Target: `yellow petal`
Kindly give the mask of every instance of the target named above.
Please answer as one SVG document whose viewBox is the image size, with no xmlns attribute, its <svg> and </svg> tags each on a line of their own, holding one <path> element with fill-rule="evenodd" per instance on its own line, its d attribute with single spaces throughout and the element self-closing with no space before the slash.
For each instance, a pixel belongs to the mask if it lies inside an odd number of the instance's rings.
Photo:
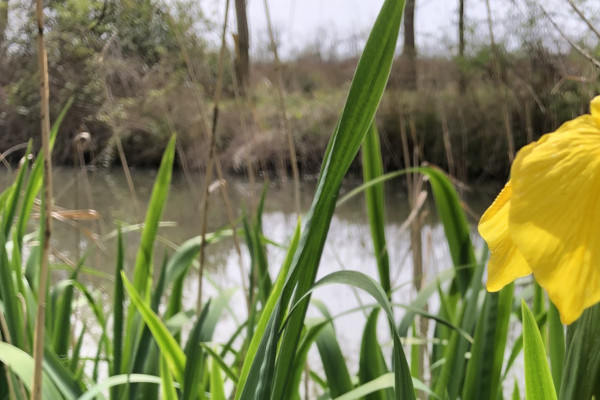
<svg viewBox="0 0 600 400">
<path fill-rule="evenodd" d="M 517 278 L 528 275 L 532 272 L 527 263 L 509 236 L 508 224 L 510 201 L 512 191 L 511 182 L 509 181 L 493 203 L 484 214 L 481 219 L 478 228 L 480 234 L 488 244 L 491 252 L 491 256 L 488 265 L 488 270 L 487 289 L 493 292 L 498 291 Z"/>
<path fill-rule="evenodd" d="M 524 147 L 518 154 L 512 167 L 511 174 L 513 189 L 510 206 L 509 221 L 510 236 L 531 268 L 537 281 L 547 291 L 550 298 L 560 311 L 562 323 L 569 324 L 579 317 L 584 309 L 600 301 L 600 130 L 595 121 L 599 111 L 598 104 L 591 103 L 593 115 L 582 116 L 561 126 L 557 132 L 543 136 L 538 142 Z"/>
</svg>

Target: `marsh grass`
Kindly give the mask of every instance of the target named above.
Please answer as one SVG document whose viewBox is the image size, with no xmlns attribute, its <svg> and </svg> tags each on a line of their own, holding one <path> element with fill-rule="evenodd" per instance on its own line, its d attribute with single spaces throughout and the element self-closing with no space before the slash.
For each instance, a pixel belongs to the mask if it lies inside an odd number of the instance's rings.
<svg viewBox="0 0 600 400">
<path fill-rule="evenodd" d="M 591 310 L 571 332 L 569 349 L 565 346 L 564 328 L 538 288 L 530 289 L 533 311 L 514 303 L 514 284 L 497 293 L 487 293 L 482 286 L 487 249 L 477 255 L 471 238 L 472 230 L 458 194 L 448 176 L 436 167 L 407 165 L 405 170 L 384 174 L 381 147 L 374 118 L 388 80 L 404 6 L 403 1 L 387 0 L 383 5 L 353 79 L 346 102 L 325 154 L 312 205 L 285 245 L 287 254 L 276 275 L 272 276 L 261 222 L 266 190 L 254 211 L 243 217 L 241 233 L 237 231 L 232 217 L 229 232 L 202 232 L 159 260 L 154 258 L 158 230 L 167 199 L 176 153 L 175 136 L 168 141 L 154 184 L 133 269 L 126 268 L 127 235 L 134 227 L 120 225 L 115 232 L 117 252 L 113 277 L 112 310 L 106 311 L 104 301 L 83 284 L 80 276 L 86 264 L 86 253 L 66 277 L 45 288 L 43 273 L 49 237 L 44 235 L 53 215 L 49 195 L 45 200 L 45 219 L 31 235 L 26 232 L 36 197 L 49 174 L 43 167 L 69 104 L 56 121 L 41 154 L 31 167 L 26 156 L 12 185 L 0 195 L 0 327 L 0 398 L 23 400 L 38 390 L 43 399 L 218 399 L 299 399 L 315 393 L 321 399 L 415 399 L 417 394 L 433 399 L 501 399 L 508 373 L 523 349 L 526 365 L 525 378 L 527 398 L 550 398 L 558 392 L 568 399 L 595 384 L 575 385 L 571 373 L 589 350 L 585 335 L 598 320 Z M 389 243 L 385 236 L 386 216 L 383 201 L 384 182 L 408 175 L 413 183 L 426 177 L 449 250 L 448 269 L 425 283 L 422 270 L 413 277 L 417 292 L 410 304 L 397 304 L 390 276 Z M 226 235 L 243 237 L 250 256 L 250 270 L 240 272 L 249 279 L 243 290 L 249 311 L 227 338 L 217 331 L 221 317 L 229 312 L 232 290 L 222 290 L 206 303 L 184 304 L 183 285 L 202 265 L 196 261 L 206 246 Z M 350 197 L 364 194 L 378 274 L 377 279 L 358 271 L 336 271 L 316 280 L 322 252 L 336 207 Z M 375 303 L 357 307 L 368 316 L 362 330 L 357 377 L 343 354 L 334 325 L 338 315 L 332 315 L 325 304 L 310 299 L 313 292 L 332 284 L 343 284 L 367 293 Z M 85 324 L 76 331 L 74 298 L 83 299 L 100 331 L 92 357 L 83 357 L 83 341 L 91 332 Z M 364 184 L 339 200 L 341 184 L 361 147 Z M 423 197 L 420 184 L 411 185 L 413 213 L 407 223 L 417 220 Z M 509 344 L 508 333 L 513 322 L 522 320 L 523 336 Z M 306 368 L 308 353 L 315 346 L 323 368 Z M 47 294 L 48 317 L 42 322 L 36 321 L 36 309 L 44 306 Z M 315 306 L 321 317 L 315 322 L 306 319 L 307 308 Z M 411 364 L 407 362 L 403 341 L 411 339 Z M 303 393 L 302 378 L 310 378 L 312 391 Z M 389 322 L 383 333 L 377 321 L 380 315 Z M 33 349 L 43 352 L 43 366 Z M 438 310 L 430 311 L 430 303 L 439 304 Z M 108 376 L 102 379 L 99 370 L 106 369 Z M 382 335 L 391 338 L 387 343 L 379 340 Z M 594 359 L 585 361 L 595 369 Z M 543 371 L 542 382 L 535 371 Z M 411 152 L 406 139 L 405 153 Z M 218 111 L 216 94 L 215 119 Z"/>
</svg>

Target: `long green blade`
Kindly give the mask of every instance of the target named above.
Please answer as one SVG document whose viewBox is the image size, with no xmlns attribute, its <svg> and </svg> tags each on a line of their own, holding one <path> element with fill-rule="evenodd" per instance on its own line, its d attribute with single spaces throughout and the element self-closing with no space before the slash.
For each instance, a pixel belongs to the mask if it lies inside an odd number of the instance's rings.
<svg viewBox="0 0 600 400">
<path fill-rule="evenodd" d="M 254 359 L 258 356 L 262 356 L 258 352 L 262 339 L 265 335 L 272 314 L 281 295 L 285 281 L 300 239 L 301 224 L 299 220 L 289 246 L 288 251 L 281 270 L 262 313 L 249 346 L 240 375 L 235 398 L 236 400 L 241 399 L 242 391 L 246 386 Z M 254 387 L 258 380 L 260 371 L 254 370 L 254 374 L 250 379 L 248 386 L 249 388 Z"/>
<path fill-rule="evenodd" d="M 183 382 L 184 371 L 186 362 L 186 356 L 166 327 L 156 314 L 151 310 L 150 306 L 146 303 L 128 280 L 122 271 L 123 284 L 131 299 L 133 307 L 137 309 L 148 326 L 154 337 L 171 371 L 179 383 Z"/>
<path fill-rule="evenodd" d="M 600 399 L 600 306 L 597 304 L 584 311 L 581 317 L 568 327 L 567 334 L 567 349 L 561 384 L 560 399 L 589 399 L 593 394 L 596 399 Z"/>
<path fill-rule="evenodd" d="M 386 315 L 390 324 L 394 346 L 393 352 L 395 384 L 395 399 L 414 399 L 415 397 L 412 379 L 403 349 L 398 331 L 395 326 L 392 307 L 387 297 L 380 284 L 370 277 L 358 271 L 339 271 L 327 275 L 321 279 L 306 291 L 305 295 L 296 302 L 290 311 L 288 318 L 290 322 L 295 314 L 299 310 L 303 300 L 309 296 L 314 290 L 325 285 L 334 284 L 343 284 L 352 286 L 360 289 L 371 295 L 378 303 Z"/>
<path fill-rule="evenodd" d="M 31 390 L 31 384 L 33 380 L 34 362 L 33 358 L 22 350 L 9 344 L 4 342 L 0 342 L 0 360 L 5 366 L 19 377 L 21 381 L 27 389 Z M 43 399 L 55 399 L 59 400 L 63 398 L 58 390 L 45 371 L 43 375 L 42 393 Z"/>
<path fill-rule="evenodd" d="M 526 400 L 552 400 L 557 399 L 551 373 L 549 367 L 544 344 L 534 316 L 523 299 L 522 304 L 523 332 L 523 346 L 525 366 L 525 374 Z"/>
<path fill-rule="evenodd" d="M 304 296 L 315 280 L 319 263 L 335 207 L 341 182 L 357 153 L 375 114 L 387 82 L 392 63 L 404 7 L 404 0 L 386 0 L 374 25 L 356 70 L 344 110 L 328 146 L 318 182 L 315 196 L 307 218 L 307 223 L 291 270 L 291 274 L 281 299 L 279 313 L 285 312 L 292 294 L 295 290 L 295 302 Z M 263 375 L 266 388 L 275 383 L 272 398 L 280 398 L 291 381 L 296 347 L 302 331 L 308 303 L 307 297 L 300 306 L 300 310 L 293 317 L 284 332 L 277 359 L 275 376 Z M 257 359 L 255 368 L 259 369 L 272 363 L 273 359 Z M 277 346 L 278 337 L 270 336 L 271 346 Z M 274 323 L 276 327 L 281 319 L 281 314 Z M 270 352 L 272 358 L 274 353 Z"/>
<path fill-rule="evenodd" d="M 391 296 L 390 273 L 389 259 L 385 234 L 385 195 L 383 182 L 365 189 L 365 195 L 367 211 L 376 262 L 378 267 L 380 282 L 386 293 Z M 372 123 L 365 137 L 362 148 L 362 155 L 363 177 L 364 181 L 368 182 L 383 176 L 383 164 L 381 154 L 379 138 L 375 123 Z"/>
<path fill-rule="evenodd" d="M 164 153 L 154 186 L 146 216 L 144 227 L 134 269 L 133 288 L 144 299 L 148 298 L 151 286 L 153 273 L 152 262 L 153 249 L 159 223 L 166 201 L 172 174 L 172 170 L 175 153 L 175 137 L 172 136 Z M 122 372 L 129 371 L 132 366 L 132 355 L 136 352 L 141 332 L 139 320 L 135 318 L 135 308 L 133 302 L 128 308 L 124 342 L 125 346 L 122 356 Z"/>
</svg>

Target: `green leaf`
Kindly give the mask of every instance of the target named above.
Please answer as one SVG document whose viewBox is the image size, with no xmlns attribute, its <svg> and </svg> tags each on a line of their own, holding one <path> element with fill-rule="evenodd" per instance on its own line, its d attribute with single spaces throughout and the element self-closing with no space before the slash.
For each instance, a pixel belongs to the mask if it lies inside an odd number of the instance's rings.
<svg viewBox="0 0 600 400">
<path fill-rule="evenodd" d="M 197 236 L 187 240 L 181 245 L 169 259 L 166 269 L 165 285 L 167 286 L 173 282 L 183 274 L 185 274 L 189 267 L 199 254 L 202 243 L 202 236 Z M 213 233 L 208 233 L 205 237 L 207 244 L 216 242 L 224 237 L 231 236 L 233 231 L 229 229 L 224 229 Z"/>
<path fill-rule="evenodd" d="M 169 189 L 175 152 L 175 137 L 173 136 L 170 140 L 164 153 L 154 185 L 146 216 L 144 227 L 134 269 L 133 287 L 143 300 L 149 297 L 153 272 L 152 265 L 154 242 L 157 234 L 158 226 L 166 201 Z M 135 313 L 135 308 L 132 302 L 128 309 L 125 333 L 125 345 L 122 357 L 122 372 L 129 371 L 133 362 L 132 355 L 136 351 L 142 330 Z"/>
<path fill-rule="evenodd" d="M 160 369 L 161 385 L 162 400 L 177 400 L 178 398 L 174 383 L 172 377 L 172 375 L 169 370 L 168 365 L 164 357 L 160 357 Z"/>
<path fill-rule="evenodd" d="M 365 384 L 389 372 L 388 371 L 378 339 L 377 334 L 377 321 L 379 313 L 379 309 L 374 309 L 367 319 L 362 338 L 360 351 L 359 370 L 359 379 L 361 384 Z M 388 398 L 384 390 L 365 395 L 365 400 L 385 400 Z"/>
<path fill-rule="evenodd" d="M 358 387 L 342 396 L 335 398 L 335 400 L 356 400 L 361 399 L 369 394 L 389 388 L 394 388 L 394 373 L 388 373 Z M 413 377 L 412 383 L 415 388 L 416 389 L 425 393 L 433 398 L 442 400 L 441 398 L 434 393 L 424 384 Z"/>
<path fill-rule="evenodd" d="M 295 255 L 286 284 L 259 346 L 260 351 L 255 355 L 249 375 L 253 380 L 245 383 L 241 398 L 245 399 L 270 398 L 280 399 L 293 382 L 296 347 L 302 332 L 309 299 L 304 296 L 314 283 L 342 181 L 357 153 L 374 116 L 384 91 L 391 68 L 404 7 L 404 0 L 385 0 L 358 65 L 343 112 L 327 148 L 321 170 L 313 203 L 307 217 L 307 221 L 298 250 Z M 287 324 L 280 344 L 279 328 L 293 295 L 294 303 L 303 298 L 298 311 Z"/>
<path fill-rule="evenodd" d="M 183 400 L 192 400 L 197 398 L 202 381 L 202 376 L 204 372 L 205 356 L 202 348 L 200 344 L 201 338 L 201 333 L 210 308 L 210 300 L 203 308 L 192 329 L 185 347 L 184 351 L 186 363 L 185 362 L 183 393 Z"/>
<path fill-rule="evenodd" d="M 521 400 L 520 391 L 519 386 L 517 381 L 515 380 L 513 389 L 512 400 Z"/>
<path fill-rule="evenodd" d="M 31 390 L 31 385 L 33 381 L 34 366 L 34 362 L 33 358 L 22 350 L 10 344 L 4 342 L 0 342 L 0 361 L 17 376 L 28 390 Z M 42 395 L 44 399 L 63 399 L 55 384 L 51 380 L 46 371 L 44 371 L 42 378 Z"/>
<path fill-rule="evenodd" d="M 544 344 L 534 316 L 527 306 L 524 300 L 522 300 L 523 336 L 523 346 L 525 366 L 525 376 L 526 396 L 527 400 L 552 400 L 557 398 L 546 355 Z"/>
<path fill-rule="evenodd" d="M 44 369 L 58 390 L 62 393 L 64 398 L 69 399 L 75 398 L 82 394 L 85 387 L 83 381 L 76 378 L 66 364 L 63 359 L 59 358 L 55 352 L 51 348 L 47 347 L 44 351 Z"/>
<path fill-rule="evenodd" d="M 54 315 L 55 328 L 53 333 L 53 348 L 59 357 L 66 358 L 71 337 L 70 333 L 71 331 L 72 307 L 74 291 L 74 287 L 71 285 L 66 285 L 61 294 L 56 309 L 50 314 Z M 77 263 L 75 270 L 71 273 L 70 280 L 75 281 L 86 259 L 85 255 Z"/>
<path fill-rule="evenodd" d="M 470 227 L 456 191 L 447 177 L 441 170 L 434 168 L 419 168 L 417 169 L 427 175 L 432 189 L 437 211 L 443 226 L 446 238 L 454 265 L 457 269 L 454 285 L 463 296 L 470 284 L 473 273 L 472 268 L 460 268 L 467 266 L 474 267 L 477 263 L 470 236 Z"/>
<path fill-rule="evenodd" d="M 122 277 L 122 273 L 124 269 L 124 246 L 120 226 L 118 230 L 117 249 L 117 259 L 115 269 L 115 277 L 113 299 L 113 357 L 110 366 L 110 375 L 119 375 L 121 372 L 121 366 L 123 346 L 124 314 L 124 291 Z M 119 387 L 111 387 L 111 399 L 118 399 Z"/>
<path fill-rule="evenodd" d="M 479 313 L 479 318 L 476 330 L 475 342 L 471 348 L 471 356 L 468 363 L 463 390 L 462 400 L 486 398 L 495 399 L 501 392 L 501 388 L 499 384 L 501 375 L 506 343 L 514 289 L 514 284 L 510 284 L 498 293 L 486 293 L 482 312 Z"/>
<path fill-rule="evenodd" d="M 128 375 L 125 374 L 121 375 L 116 375 L 107 378 L 98 383 L 77 399 L 78 400 L 93 400 L 107 390 L 117 385 L 122 385 L 132 383 L 150 383 L 161 384 L 161 378 L 154 376 L 142 374 L 130 374 Z M 48 399 L 54 399 L 52 396 Z"/>
<path fill-rule="evenodd" d="M 211 399 L 216 400 L 226 400 L 225 391 L 223 381 L 221 374 L 219 363 L 218 363 L 213 360 L 211 364 L 210 389 L 211 395 Z"/>
<path fill-rule="evenodd" d="M 13 343 L 20 348 L 24 348 L 25 339 L 27 334 L 24 322 L 24 317 L 20 302 L 16 300 L 18 291 L 17 283 L 15 282 L 12 265 L 8 258 L 7 252 L 6 239 L 3 230 L 0 229 L 0 297 L 4 308 L 3 312 L 10 337 Z"/>
<path fill-rule="evenodd" d="M 450 333 L 449 343 L 444 352 L 445 363 L 443 364 L 442 369 L 434 385 L 435 391 L 439 396 L 446 396 L 451 400 L 456 399 L 460 393 L 461 385 L 464 379 L 466 362 L 465 355 L 469 348 L 469 342 L 455 330 Z M 460 325 L 463 330 L 467 332 L 471 332 L 475 329 L 478 317 L 478 311 L 477 307 L 482 283 L 482 277 L 484 269 L 484 265 L 480 263 L 477 267 L 471 281 L 470 290 L 463 305 L 457 315 L 460 315 Z"/>
<path fill-rule="evenodd" d="M 376 262 L 378 267 L 380 282 L 386 293 L 391 297 L 391 290 L 389 264 L 389 259 L 385 234 L 385 195 L 383 182 L 365 189 L 365 197 L 368 217 Z M 372 123 L 365 137 L 362 147 L 362 155 L 363 177 L 364 181 L 368 182 L 383 176 L 383 164 L 381 154 L 379 138 L 375 123 Z"/>
<path fill-rule="evenodd" d="M 564 327 L 560 320 L 559 312 L 554 304 L 550 301 L 548 312 L 548 342 L 551 370 L 553 379 L 557 393 L 560 393 L 561 378 L 562 378 L 565 353 L 565 336 Z"/>
<path fill-rule="evenodd" d="M 301 230 L 301 222 L 298 220 L 294 234 L 291 239 L 287 254 L 278 277 L 273 288 L 256 327 L 245 358 L 240 375 L 235 397 L 236 400 L 240 399 L 245 386 L 252 389 L 257 382 L 259 371 L 256 370 L 249 383 L 247 382 L 254 359 L 256 358 L 262 341 L 277 303 L 281 295 L 288 273 L 290 267 L 299 242 Z"/>
<path fill-rule="evenodd" d="M 336 337 L 335 331 L 332 323 L 328 323 L 322 328 L 317 336 L 316 341 L 317 346 L 329 387 L 330 395 L 336 397 L 349 391 L 352 389 L 352 385 L 349 373 L 346 365 L 346 361 L 342 353 Z"/>
<path fill-rule="evenodd" d="M 227 363 L 224 358 L 209 346 L 206 344 L 202 344 L 204 350 L 209 354 L 211 358 L 213 363 L 218 363 L 221 371 L 225 372 L 226 376 L 233 381 L 234 384 L 238 384 L 239 378 L 233 370 Z"/>
<path fill-rule="evenodd" d="M 567 349 L 561 384 L 560 399 L 590 399 L 593 394 L 598 400 L 600 396 L 600 305 L 596 304 L 584 311 L 581 317 L 568 327 L 567 334 Z"/>
<path fill-rule="evenodd" d="M 134 272 L 133 286 L 140 295 L 144 297 L 149 289 L 152 275 L 152 258 L 154 243 L 157 234 L 158 226 L 166 201 L 169 189 L 175 152 L 175 137 L 173 136 L 170 140 L 168 145 L 164 153 L 153 189 L 146 216 L 139 249 L 137 254 Z"/>
<path fill-rule="evenodd" d="M 183 377 L 186 361 L 186 357 L 184 353 L 163 323 L 155 313 L 151 310 L 150 306 L 146 303 L 128 280 L 123 271 L 121 274 L 124 286 L 130 297 L 133 305 L 138 311 L 148 326 L 162 353 L 166 360 L 168 365 L 176 380 L 181 383 L 183 382 Z"/>
<path fill-rule="evenodd" d="M 435 280 L 421 289 L 415 298 L 411 303 L 410 306 L 402 319 L 399 325 L 398 331 L 401 337 L 404 337 L 408 336 L 408 331 L 413 323 L 414 322 L 414 318 L 417 314 L 415 310 L 424 308 L 430 297 L 437 293 L 437 290 L 440 284 L 447 280 L 452 279 L 455 275 L 455 270 L 449 269 L 436 275 Z"/>
<path fill-rule="evenodd" d="M 343 284 L 352 286 L 365 291 L 375 299 L 384 311 L 390 323 L 394 344 L 393 355 L 394 362 L 395 390 L 396 398 L 405 399 L 414 399 L 414 389 L 412 385 L 412 379 L 398 332 L 394 324 L 394 320 L 392 308 L 387 297 L 380 284 L 367 275 L 357 271 L 339 271 L 327 275 L 314 284 L 305 294 L 307 298 L 313 291 L 322 286 L 332 284 Z M 290 311 L 287 322 L 292 318 L 303 298 L 301 298 L 294 305 Z"/>
</svg>

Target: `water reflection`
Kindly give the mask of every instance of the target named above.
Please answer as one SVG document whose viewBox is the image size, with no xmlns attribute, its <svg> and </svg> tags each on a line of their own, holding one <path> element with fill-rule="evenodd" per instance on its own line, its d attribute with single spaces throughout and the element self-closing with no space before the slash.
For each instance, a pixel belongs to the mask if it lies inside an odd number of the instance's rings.
<svg viewBox="0 0 600 400">
<path fill-rule="evenodd" d="M 81 231 L 64 222 L 56 221 L 53 242 L 56 258 L 73 263 L 79 255 L 89 251 L 86 267 L 97 274 L 86 273 L 81 277 L 105 295 L 108 302 L 111 297 L 112 282 L 108 277 L 114 274 L 116 245 L 113 233 L 120 222 L 123 226 L 142 222 L 157 172 L 145 170 L 131 170 L 136 194 L 131 192 L 124 175 L 120 169 L 90 171 L 76 179 L 77 169 L 57 168 L 55 172 L 55 206 L 67 209 L 95 209 L 101 216 L 98 221 L 84 221 L 79 224 L 86 230 Z M 319 270 L 318 277 L 343 269 L 360 271 L 377 278 L 377 272 L 363 198 L 360 194 L 338 208 L 332 221 Z M 155 248 L 155 264 L 162 260 L 163 254 L 173 252 L 172 246 L 200 234 L 201 219 L 200 204 L 203 176 L 196 175 L 188 177 L 175 173 L 162 220 L 171 222 L 170 226 L 158 229 L 162 240 Z M 402 182 L 390 182 L 386 186 L 387 220 L 386 233 L 390 258 L 392 285 L 401 288 L 394 293 L 394 302 L 405 303 L 412 297 L 412 258 L 410 252 L 409 233 L 400 227 L 409 214 L 405 191 Z M 286 244 L 296 225 L 292 183 L 278 181 L 269 184 L 263 220 L 265 236 L 277 243 Z M 209 246 L 207 256 L 209 276 L 213 286 L 207 284 L 206 296 L 214 296 L 221 290 L 241 287 L 239 260 L 230 239 Z M 441 226 L 434 221 L 435 214 L 430 206 L 422 233 L 426 281 L 452 265 Z M 314 297 L 324 302 L 334 316 L 362 304 L 373 304 L 372 299 L 345 286 L 335 285 L 316 290 Z M 335 326 L 345 354 L 356 369 L 361 331 L 355 328 L 364 324 L 364 312 L 358 312 L 336 319 Z M 245 180 L 233 177 L 227 179 L 228 192 L 236 218 L 240 218 L 244 210 L 255 204 L 262 188 L 252 186 Z M 210 232 L 229 225 L 220 192 L 211 194 L 208 223 Z M 225 332 L 233 332 L 237 320 L 245 320 L 244 296 L 239 289 L 233 296 L 231 307 L 233 315 L 217 327 Z M 285 256 L 285 250 L 269 244 L 268 251 L 271 275 L 275 277 Z M 132 267 L 139 242 L 139 233 L 133 232 L 125 235 L 127 265 Z M 302 192 L 301 203 L 304 211 L 309 208 L 315 189 L 316 181 L 303 181 L 301 188 Z M 468 203 L 477 213 L 489 203 L 492 191 L 474 193 Z M 191 275 L 186 284 L 184 304 L 195 304 L 198 281 Z M 357 186 L 362 182 L 349 179 L 343 184 L 341 196 Z M 0 188 L 6 187 L 12 179 L 11 174 L 3 172 L 0 176 Z M 242 245 L 242 265 L 247 271 L 249 264 L 249 254 Z M 66 271 L 55 272 L 55 279 L 66 276 Z M 384 319 L 380 318 L 383 335 L 387 331 Z M 216 337 L 226 338 L 228 333 L 218 333 Z M 309 316 L 320 316 L 312 309 Z"/>
</svg>

